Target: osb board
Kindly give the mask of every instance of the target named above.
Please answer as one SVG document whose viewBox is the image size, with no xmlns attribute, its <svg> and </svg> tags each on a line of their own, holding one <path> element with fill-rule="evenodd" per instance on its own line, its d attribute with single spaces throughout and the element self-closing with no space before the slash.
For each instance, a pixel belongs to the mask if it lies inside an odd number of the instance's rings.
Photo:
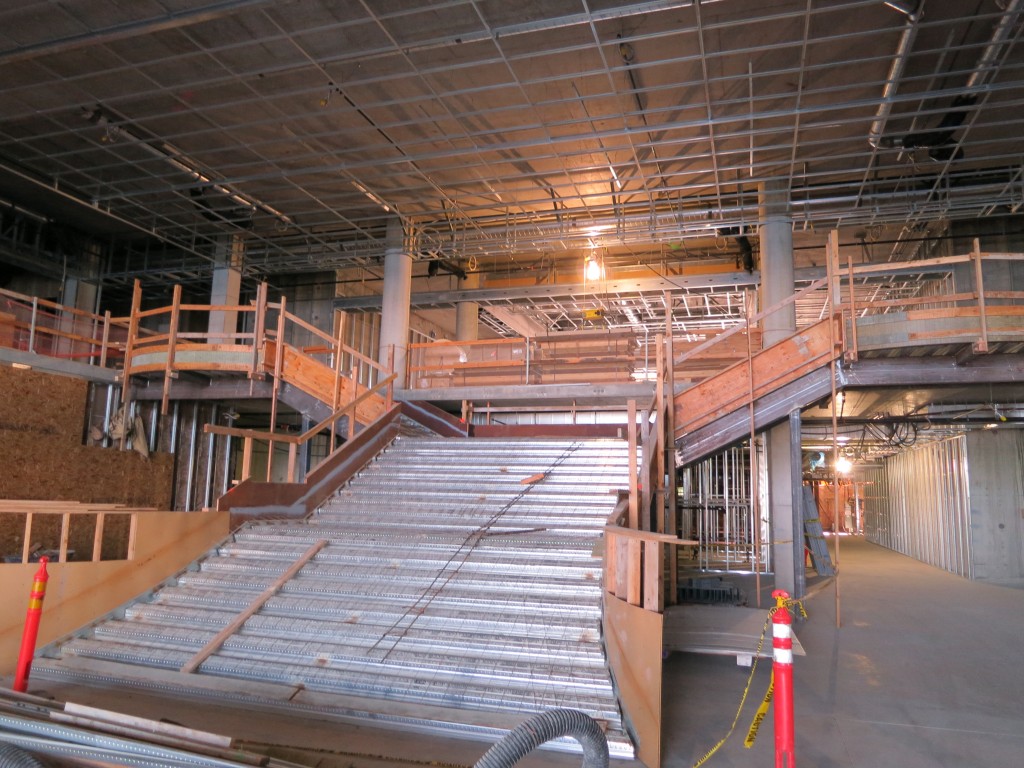
<svg viewBox="0 0 1024 768">
<path fill-rule="evenodd" d="M 70 500 L 86 502 L 105 502 L 165 509 L 170 506 L 173 455 L 160 453 L 151 454 L 148 459 L 136 453 L 82 444 L 86 409 L 87 383 L 77 379 L 36 372 L 0 367 L 0 468 L 0 498 Z"/>
<path fill-rule="evenodd" d="M 5 438 L 18 435 L 28 435 L 35 439 L 43 439 L 66 446 L 81 445 L 88 386 L 86 382 L 72 378 L 0 366 L 0 425 L 0 430 Z"/>
<path fill-rule="evenodd" d="M 125 561 L 51 563 L 48 567 L 49 579 L 44 604 L 38 642 L 39 647 L 76 630 L 141 594 L 178 572 L 228 536 L 228 515 L 221 512 L 142 512 L 139 516 L 135 560 Z M 0 593 L 11 597 L 0 611 L 0 675 L 10 675 L 15 667 L 32 578 L 40 566 L 36 564 L 0 565 Z"/>
<path fill-rule="evenodd" d="M 663 616 L 629 604 L 605 593 L 604 624 L 604 636 L 607 655 L 625 716 L 637 741 L 637 757 L 648 768 L 661 768 Z"/>
</svg>

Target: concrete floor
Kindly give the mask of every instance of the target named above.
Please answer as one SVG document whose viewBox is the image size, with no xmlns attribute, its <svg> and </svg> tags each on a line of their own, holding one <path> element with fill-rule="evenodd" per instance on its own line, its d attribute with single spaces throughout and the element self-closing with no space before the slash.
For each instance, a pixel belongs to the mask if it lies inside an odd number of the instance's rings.
<svg viewBox="0 0 1024 768">
<path fill-rule="evenodd" d="M 1024 667 L 1015 656 L 1024 646 L 1024 590 L 973 583 L 857 539 L 843 538 L 840 549 L 842 628 L 835 628 L 835 589 L 829 582 L 805 603 L 811 619 L 796 628 L 807 654 L 794 664 L 798 765 L 819 768 L 950 768 L 1024 765 Z M 256 712 L 192 701 L 169 713 L 166 700 L 146 693 L 89 689 L 38 680 L 30 688 L 35 693 L 178 722 L 236 736 L 246 747 L 321 768 L 380 768 L 384 766 L 471 765 L 486 751 L 487 744 L 378 730 L 370 724 L 352 725 L 299 716 L 262 716 Z M 733 657 L 672 653 L 665 665 L 665 768 L 688 768 L 727 732 L 750 670 L 737 666 Z M 770 713 L 752 750 L 743 749 L 743 736 L 768 682 L 770 663 L 762 660 L 737 729 L 727 744 L 705 764 L 710 768 L 773 766 L 773 729 Z M 524 768 L 572 768 L 580 766 L 580 756 L 537 751 L 520 764 Z"/>
<path fill-rule="evenodd" d="M 795 661 L 796 765 L 820 768 L 950 768 L 1024 765 L 1024 666 L 1017 656 L 1024 648 L 1024 591 L 967 581 L 859 539 L 843 538 L 840 544 L 840 604 L 842 627 L 836 628 L 835 588 L 829 584 L 805 602 L 810 619 L 795 629 L 808 655 Z M 665 701 L 665 768 L 690 767 L 725 734 L 731 722 L 750 670 L 738 667 L 732 658 L 673 653 L 665 663 L 665 691 L 680 692 Z M 739 724 L 729 742 L 705 764 L 710 768 L 733 768 L 774 765 L 774 749 L 771 713 L 751 750 L 742 743 L 756 706 L 768 686 L 770 664 L 762 662 Z"/>
</svg>

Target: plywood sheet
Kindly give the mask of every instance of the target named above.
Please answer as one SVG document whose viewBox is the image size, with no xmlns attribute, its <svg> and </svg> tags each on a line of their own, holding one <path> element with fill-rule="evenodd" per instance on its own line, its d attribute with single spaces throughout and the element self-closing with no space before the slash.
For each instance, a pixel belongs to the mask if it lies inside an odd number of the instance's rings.
<svg viewBox="0 0 1024 768">
<path fill-rule="evenodd" d="M 629 604 L 606 593 L 605 598 L 604 625 L 606 652 L 626 721 L 636 739 L 637 757 L 648 768 L 660 768 L 661 760 L 663 616 Z"/>
</svg>

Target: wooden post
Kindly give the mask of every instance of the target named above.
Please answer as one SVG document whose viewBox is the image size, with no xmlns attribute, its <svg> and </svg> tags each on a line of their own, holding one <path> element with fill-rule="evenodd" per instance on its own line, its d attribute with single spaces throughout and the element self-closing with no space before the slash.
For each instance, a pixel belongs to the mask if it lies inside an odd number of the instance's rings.
<svg viewBox="0 0 1024 768">
<path fill-rule="evenodd" d="M 331 399 L 331 409 L 332 413 L 337 412 L 338 408 L 338 402 L 341 398 L 341 379 L 342 353 L 344 346 L 342 339 L 342 335 L 344 330 L 345 318 L 343 313 L 338 320 L 338 338 L 336 342 L 337 346 L 334 357 L 334 393 Z M 327 453 L 331 454 L 334 450 L 335 437 L 337 436 L 338 421 L 336 420 L 331 422 L 331 450 Z"/>
<path fill-rule="evenodd" d="M 664 532 L 665 528 L 666 490 L 667 459 L 666 452 L 666 429 L 668 422 L 668 416 L 666 410 L 666 388 L 662 374 L 664 370 L 664 338 L 661 334 L 656 339 L 656 418 L 655 422 L 656 436 L 656 459 L 657 485 L 655 492 L 655 511 L 652 522 L 651 529 L 657 532 Z"/>
<path fill-rule="evenodd" d="M 103 331 L 102 335 L 99 367 L 106 367 L 109 339 L 111 315 L 110 311 L 108 309 L 104 314 Z"/>
<path fill-rule="evenodd" d="M 141 305 L 141 282 L 136 278 L 134 285 L 124 359 L 124 365 L 122 373 L 122 434 L 120 442 L 120 449 L 125 450 L 127 443 L 128 419 L 130 410 L 130 386 L 131 368 L 133 348 L 135 344 L 139 326 L 139 316 Z"/>
<path fill-rule="evenodd" d="M 280 304 L 276 335 L 275 357 L 271 399 L 270 427 L 269 431 L 271 435 L 275 432 L 278 397 L 283 367 L 283 361 L 285 342 L 286 316 L 286 297 L 282 296 L 280 300 Z M 272 472 L 274 441 L 272 436 L 268 442 L 268 453 L 266 475 L 267 482 L 271 482 Z"/>
<path fill-rule="evenodd" d="M 358 363 L 354 363 L 352 370 L 352 400 L 351 402 L 353 406 L 349 412 L 348 417 L 347 439 L 352 440 L 355 434 L 356 416 L 356 409 L 354 405 L 357 398 L 357 380 L 359 367 Z"/>
<path fill-rule="evenodd" d="M 23 542 L 22 563 L 28 563 L 32 549 L 32 544 L 33 512 L 29 511 L 26 514 Z"/>
<path fill-rule="evenodd" d="M 91 560 L 98 563 L 102 558 L 102 547 L 105 523 L 105 512 L 97 512 L 95 515 L 95 522 L 92 557 Z"/>
<path fill-rule="evenodd" d="M 168 413 L 169 393 L 171 381 L 174 376 L 174 362 L 178 329 L 180 318 L 181 284 L 174 284 L 168 337 L 160 415 L 165 417 Z"/>
<path fill-rule="evenodd" d="M 674 347 L 672 296 L 667 290 L 664 294 L 666 330 L 664 357 L 664 385 L 666 392 L 666 417 L 663 429 L 666 436 L 665 459 L 668 480 L 666 490 L 667 503 L 665 527 L 663 532 L 675 535 L 678 529 L 677 520 L 677 498 L 675 452 L 676 426 L 675 422 Z M 667 602 L 674 605 L 677 601 L 678 567 L 678 552 L 674 548 L 670 554 L 668 572 L 669 578 Z"/>
<path fill-rule="evenodd" d="M 262 348 L 265 342 L 265 331 L 267 296 L 268 285 L 264 282 L 258 285 L 255 303 L 252 362 L 251 366 L 250 377 L 255 379 L 262 376 L 260 361 Z"/>
<path fill-rule="evenodd" d="M 646 610 L 660 613 L 664 612 L 664 551 L 666 545 L 656 541 L 643 541 L 643 548 L 643 606 Z"/>
<path fill-rule="evenodd" d="M 295 482 L 295 475 L 298 445 L 294 442 L 289 442 L 289 449 L 287 473 L 287 482 L 291 483 Z"/>
<path fill-rule="evenodd" d="M 845 355 L 846 360 L 853 362 L 858 360 L 857 312 L 855 295 L 854 272 L 854 268 L 851 254 L 848 258 L 849 301 L 850 335 L 850 348 L 846 350 Z"/>
<path fill-rule="evenodd" d="M 59 546 L 59 553 L 58 560 L 62 563 L 66 563 L 70 537 L 71 517 L 71 512 L 64 512 L 61 516 L 61 528 Z"/>
<path fill-rule="evenodd" d="M 985 353 L 989 352 L 986 306 L 983 277 L 982 261 L 980 249 L 980 240 L 974 237 L 972 257 L 974 264 L 977 302 L 978 302 L 981 338 L 974 344 L 974 351 L 978 353 Z"/>
<path fill-rule="evenodd" d="M 618 593 L 617 582 L 617 536 L 609 532 L 605 532 L 605 543 L 604 561 L 605 569 L 604 578 L 605 590 L 609 593 L 614 595 Z"/>
<path fill-rule="evenodd" d="M 644 530 L 652 530 L 651 521 L 651 503 L 652 499 L 651 474 L 652 458 L 650 449 L 651 435 L 650 411 L 645 409 L 640 412 L 640 430 L 639 445 L 641 446 L 640 457 L 642 471 L 638 478 L 640 504 L 637 525 L 637 529 Z"/>
<path fill-rule="evenodd" d="M 248 436 L 243 438 L 243 452 L 242 461 L 241 480 L 243 481 L 248 479 L 251 475 L 252 451 L 252 438 Z"/>
</svg>

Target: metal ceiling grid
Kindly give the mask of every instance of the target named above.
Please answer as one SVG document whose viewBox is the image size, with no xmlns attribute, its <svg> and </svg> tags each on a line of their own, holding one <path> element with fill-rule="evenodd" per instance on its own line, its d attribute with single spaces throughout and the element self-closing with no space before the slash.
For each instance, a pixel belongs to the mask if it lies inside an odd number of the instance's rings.
<svg viewBox="0 0 1024 768">
<path fill-rule="evenodd" d="M 429 246 L 456 254 L 506 254 L 521 247 L 576 248 L 590 241 L 648 244 L 756 221 L 756 183 L 782 174 L 791 180 L 796 219 L 827 224 L 977 215 L 999 204 L 1021 174 L 1016 123 L 1024 64 L 1015 39 L 1021 4 L 980 1 L 974 15 L 953 4 L 926 1 L 912 17 L 875 0 L 759 4 L 745 0 L 584 4 L 571 0 L 514 8 L 498 2 L 404 0 L 376 10 L 359 3 L 196 2 L 123 6 L 83 0 L 66 7 L 26 2 L 5 9 L 2 61 L 9 79 L 1 93 L 0 154 L 20 167 L 157 230 L 202 252 L 219 232 L 242 231 L 261 270 L 288 269 L 298 240 L 345 262 L 336 240 L 378 245 L 386 219 L 397 211 Z M 910 148 L 867 142 L 883 110 L 885 142 L 916 133 L 921 144 Z M 910 37 L 897 82 L 887 86 L 900 43 Z"/>
</svg>

